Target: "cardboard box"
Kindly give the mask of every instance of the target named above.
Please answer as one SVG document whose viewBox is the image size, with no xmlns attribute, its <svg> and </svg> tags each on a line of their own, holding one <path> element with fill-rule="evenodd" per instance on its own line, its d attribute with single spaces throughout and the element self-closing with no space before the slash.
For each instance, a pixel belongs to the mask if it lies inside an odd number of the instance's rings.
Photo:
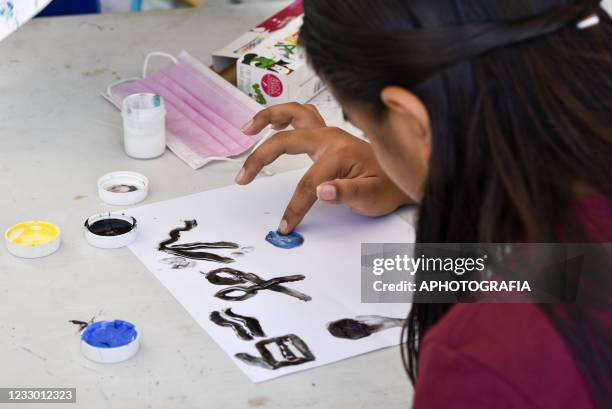
<svg viewBox="0 0 612 409">
<path fill-rule="evenodd" d="M 218 72 L 223 73 L 224 77 L 232 79 L 234 68 L 237 87 L 261 104 L 265 106 L 288 102 L 305 103 L 325 88 L 323 84 L 307 64 L 303 51 L 297 44 L 299 32 L 303 19 L 303 0 L 296 0 L 289 6 L 249 31 L 227 46 L 213 54 L 213 68 Z"/>
<path fill-rule="evenodd" d="M 257 26 L 251 29 L 223 48 L 213 53 L 212 58 L 213 64 L 213 68 L 216 72 L 220 73 L 235 65 L 236 61 L 243 55 L 252 50 L 267 38 L 271 34 L 287 25 L 290 21 L 303 14 L 303 0 L 296 0 L 287 7 L 280 11 Z"/>
</svg>

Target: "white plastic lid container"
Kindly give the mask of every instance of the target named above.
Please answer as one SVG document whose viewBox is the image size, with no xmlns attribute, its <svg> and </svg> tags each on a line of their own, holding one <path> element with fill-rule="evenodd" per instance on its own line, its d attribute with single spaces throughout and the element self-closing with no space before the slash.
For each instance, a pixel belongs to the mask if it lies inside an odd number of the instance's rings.
<svg viewBox="0 0 612 409">
<path fill-rule="evenodd" d="M 97 183 L 99 196 L 104 202 L 113 205 L 118 205 L 122 206 L 131 205 L 138 203 L 145 199 L 149 190 L 149 181 L 147 177 L 139 173 L 126 171 L 119 171 L 106 174 L 99 178 Z"/>
<path fill-rule="evenodd" d="M 84 232 L 87 242 L 92 246 L 103 249 L 115 249 L 127 246 L 133 242 L 137 236 L 137 223 L 135 218 L 121 213 L 106 213 L 92 216 L 87 219 L 84 225 Z M 102 227 L 98 229 L 98 222 L 102 223 Z"/>
<path fill-rule="evenodd" d="M 17 257 L 26 258 L 35 258 L 44 257 L 53 253 L 59 249 L 61 241 L 61 231 L 57 226 L 51 223 L 43 221 L 27 221 L 15 225 L 6 230 L 5 235 L 5 243 L 9 252 Z"/>
<path fill-rule="evenodd" d="M 166 113 L 165 104 L 161 96 L 153 93 L 137 93 L 129 96 L 124 99 L 122 103 L 122 111 L 124 134 L 124 147 L 128 156 L 140 159 L 148 159 L 158 157 L 164 153 L 166 146 L 165 121 Z"/>
<path fill-rule="evenodd" d="M 133 357 L 138 352 L 140 343 L 140 334 L 137 328 L 129 322 L 120 320 L 102 321 L 95 322 L 87 326 L 83 331 L 81 335 L 81 351 L 86 358 L 98 363 L 116 363 L 125 361 Z"/>
</svg>

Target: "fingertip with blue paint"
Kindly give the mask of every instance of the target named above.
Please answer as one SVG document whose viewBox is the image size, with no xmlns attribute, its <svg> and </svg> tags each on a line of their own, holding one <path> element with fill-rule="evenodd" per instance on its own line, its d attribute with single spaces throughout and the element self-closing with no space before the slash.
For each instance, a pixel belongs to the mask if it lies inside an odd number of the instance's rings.
<svg viewBox="0 0 612 409">
<path fill-rule="evenodd" d="M 270 243 L 276 247 L 286 249 L 290 249 L 301 246 L 303 244 L 304 240 L 303 236 L 296 232 L 295 231 L 288 234 L 283 234 L 277 231 L 270 231 L 267 235 L 265 239 Z"/>
</svg>

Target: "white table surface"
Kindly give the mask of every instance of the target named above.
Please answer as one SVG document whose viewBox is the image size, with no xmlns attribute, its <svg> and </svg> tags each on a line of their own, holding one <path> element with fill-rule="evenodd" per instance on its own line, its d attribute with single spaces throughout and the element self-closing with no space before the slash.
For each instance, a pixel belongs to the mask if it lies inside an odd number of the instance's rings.
<svg viewBox="0 0 612 409">
<path fill-rule="evenodd" d="M 159 159 L 144 161 L 132 160 L 123 153 L 119 113 L 98 95 L 110 81 L 139 74 L 144 55 L 152 50 L 161 50 L 177 54 L 182 48 L 209 64 L 210 54 L 282 7 L 282 3 L 257 4 L 119 15 L 94 15 L 33 20 L 0 44 L 0 226 L 2 230 L 19 221 L 34 219 L 54 221 L 63 231 L 63 247 L 54 255 L 38 260 L 17 259 L 0 247 L 0 387 L 77 387 L 77 404 L 56 405 L 52 408 L 299 408 L 409 408 L 413 393 L 402 367 L 397 347 L 256 385 L 251 382 L 128 249 L 101 250 L 90 247 L 83 239 L 82 226 L 87 216 L 114 208 L 101 203 L 97 195 L 96 179 L 108 171 L 131 170 L 148 175 L 153 186 L 145 204 L 231 184 L 240 164 L 219 162 L 196 172 L 169 152 Z M 102 365 L 88 361 L 80 354 L 77 328 L 67 320 L 88 320 L 94 316 L 98 319 L 126 319 L 137 324 L 143 335 L 141 352 L 133 359 L 122 364 Z M 277 172 L 308 166 L 309 160 L 303 156 L 283 158 L 270 167 Z M 18 408 L 46 406 L 22 404 Z"/>
</svg>

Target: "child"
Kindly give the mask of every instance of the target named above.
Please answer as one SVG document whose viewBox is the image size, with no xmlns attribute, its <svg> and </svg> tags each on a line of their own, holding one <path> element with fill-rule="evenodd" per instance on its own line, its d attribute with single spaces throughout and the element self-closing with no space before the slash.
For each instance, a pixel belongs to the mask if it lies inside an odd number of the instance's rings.
<svg viewBox="0 0 612 409">
<path fill-rule="evenodd" d="M 296 130 L 277 133 L 249 157 L 236 179 L 240 185 L 251 182 L 262 167 L 283 154 L 308 153 L 314 162 L 299 184 L 280 223 L 279 232 L 291 232 L 316 200 L 345 204 L 363 215 L 384 215 L 407 203 L 419 204 L 417 243 L 612 242 L 612 23 L 597 1 L 555 0 L 305 0 L 305 19 L 300 39 L 315 70 L 327 82 L 350 120 L 365 132 L 371 143 L 363 142 L 336 128 L 328 128 L 313 106 L 290 104 L 263 109 L 243 130 L 254 135 L 269 124 L 279 131 L 291 124 Z M 525 304 L 414 304 L 406 326 L 407 343 L 403 354 L 410 377 L 415 383 L 415 409 L 442 408 L 611 408 L 612 402 L 612 310 L 609 303 L 597 309 L 579 305 Z"/>
</svg>

